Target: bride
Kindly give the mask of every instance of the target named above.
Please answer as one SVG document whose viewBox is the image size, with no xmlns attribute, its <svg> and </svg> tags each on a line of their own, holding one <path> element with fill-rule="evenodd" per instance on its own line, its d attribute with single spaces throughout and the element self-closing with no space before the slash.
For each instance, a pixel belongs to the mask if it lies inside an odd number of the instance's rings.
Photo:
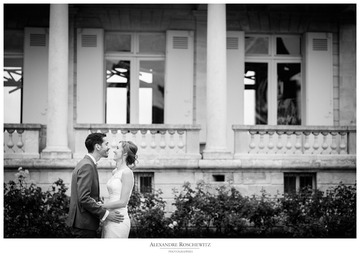
<svg viewBox="0 0 360 256">
<path fill-rule="evenodd" d="M 137 158 L 136 154 L 138 149 L 134 143 L 130 141 L 120 141 L 114 152 L 114 159 L 116 163 L 116 168 L 112 172 L 112 176 L 107 183 L 107 187 L 109 194 L 109 200 L 101 206 L 111 211 L 119 211 L 124 217 L 124 221 L 119 223 L 104 220 L 102 230 L 102 238 L 128 238 L 130 231 L 130 218 L 129 218 L 127 205 L 131 195 L 134 184 L 134 178 L 132 170 L 130 168 L 135 166 L 135 162 Z"/>
</svg>

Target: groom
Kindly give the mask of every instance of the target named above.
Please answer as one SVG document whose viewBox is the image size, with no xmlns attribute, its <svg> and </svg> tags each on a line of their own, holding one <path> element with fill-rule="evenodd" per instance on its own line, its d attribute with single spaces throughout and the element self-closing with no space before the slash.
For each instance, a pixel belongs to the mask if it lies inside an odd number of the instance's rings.
<svg viewBox="0 0 360 256">
<path fill-rule="evenodd" d="M 108 220 L 118 223 L 123 221 L 124 217 L 119 212 L 115 211 L 110 212 L 96 203 L 100 201 L 99 184 L 99 179 L 96 165 L 102 156 L 103 157 L 107 158 L 109 153 L 110 147 L 105 134 L 101 133 L 92 133 L 86 138 L 85 145 L 88 151 L 88 153 L 76 166 L 72 173 L 70 206 L 68 218 L 66 224 L 72 228 L 73 233 L 76 238 L 97 238 L 97 233 L 96 232 L 99 226 L 100 221 Z"/>
</svg>

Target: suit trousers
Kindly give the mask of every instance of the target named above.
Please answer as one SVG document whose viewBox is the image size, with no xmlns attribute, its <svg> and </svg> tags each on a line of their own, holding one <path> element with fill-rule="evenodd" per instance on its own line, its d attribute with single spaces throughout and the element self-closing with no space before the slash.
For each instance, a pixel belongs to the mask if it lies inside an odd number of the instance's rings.
<svg viewBox="0 0 360 256">
<path fill-rule="evenodd" d="M 97 231 L 95 230 L 91 230 L 81 229 L 74 227 L 72 227 L 72 233 L 75 239 L 76 238 L 98 238 Z"/>
</svg>

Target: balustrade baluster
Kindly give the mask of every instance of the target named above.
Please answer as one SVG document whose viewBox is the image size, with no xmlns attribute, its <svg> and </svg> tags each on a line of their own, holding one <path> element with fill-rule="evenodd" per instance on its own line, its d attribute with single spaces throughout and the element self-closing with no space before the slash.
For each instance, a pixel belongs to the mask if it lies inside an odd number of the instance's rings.
<svg viewBox="0 0 360 256">
<path fill-rule="evenodd" d="M 175 131 L 173 130 L 169 130 L 168 132 L 170 135 L 169 147 L 172 151 L 174 149 L 175 145 L 174 141 L 174 137 Z"/>
<path fill-rule="evenodd" d="M 145 149 L 147 146 L 146 140 L 146 136 L 147 130 L 145 129 L 141 129 L 140 131 L 142 135 L 141 145 L 140 143 L 141 148 Z"/>
<path fill-rule="evenodd" d="M 264 138 L 264 134 L 267 132 L 263 131 L 259 131 L 260 137 L 259 146 L 258 144 L 259 149 L 258 153 L 263 153 L 265 147 Z"/>
<path fill-rule="evenodd" d="M 110 132 L 110 130 L 106 128 L 102 128 L 104 129 L 99 129 L 98 132 L 106 134 Z"/>
<path fill-rule="evenodd" d="M 179 151 L 183 150 L 184 146 L 183 136 L 184 132 L 184 130 L 178 130 L 177 132 L 179 135 L 179 140 L 178 145 Z"/>
<path fill-rule="evenodd" d="M 14 153 L 15 151 L 13 148 L 14 145 L 13 140 L 13 134 L 15 130 L 13 129 L 9 129 L 7 130 L 9 135 L 9 139 L 7 143 L 7 147 L 13 151 Z"/>
<path fill-rule="evenodd" d="M 337 147 L 337 143 L 336 142 L 337 138 L 337 134 L 339 133 L 335 132 L 330 132 L 330 133 L 332 137 L 332 142 L 330 148 L 331 146 L 331 154 L 338 154 L 337 149 L 336 151 Z"/>
<path fill-rule="evenodd" d="M 254 152 L 256 146 L 255 141 L 255 134 L 258 132 L 256 131 L 249 131 L 249 132 L 251 136 L 250 140 L 249 147 L 250 148 L 249 153 L 253 153 L 253 150 Z"/>
<path fill-rule="evenodd" d="M 278 135 L 278 141 L 276 146 L 277 148 L 277 152 L 275 153 L 280 154 L 283 147 L 282 140 L 282 135 L 285 133 L 282 131 L 276 131 L 276 132 Z"/>
<path fill-rule="evenodd" d="M 127 133 L 130 131 L 126 130 L 121 130 L 122 136 L 122 141 L 127 141 L 127 137 L 126 139 L 127 136 Z"/>
<path fill-rule="evenodd" d="M 301 151 L 301 136 L 302 132 L 298 131 L 295 132 L 296 136 L 295 150 L 295 154 L 299 154 L 303 153 Z"/>
<path fill-rule="evenodd" d="M 273 153 L 273 151 L 275 144 L 274 146 L 273 136 L 275 132 L 273 131 L 268 131 L 269 137 L 268 150 L 269 148 L 268 153 Z"/>
<path fill-rule="evenodd" d="M 289 154 L 291 153 L 292 145 L 291 140 L 291 136 L 293 133 L 293 131 L 288 131 L 286 132 L 287 136 L 287 141 L 286 146 L 287 152 L 285 153 Z"/>
<path fill-rule="evenodd" d="M 159 147 L 160 145 L 160 150 L 161 150 L 163 154 L 164 152 L 166 147 L 165 138 L 166 130 L 161 130 L 160 132 L 161 136 L 160 139 L 160 143 Z"/>
<path fill-rule="evenodd" d="M 347 154 L 346 149 L 347 145 L 346 147 L 346 137 L 347 133 L 345 132 L 340 132 L 341 137 L 341 141 L 339 146 L 340 148 L 340 154 Z"/>
<path fill-rule="evenodd" d="M 24 131 L 23 129 L 17 129 L 18 136 L 19 138 L 18 137 L 17 147 L 23 152 L 25 152 L 23 148 L 24 145 L 22 135 Z"/>
<path fill-rule="evenodd" d="M 156 140 L 155 136 L 157 132 L 157 130 L 150 130 L 150 132 L 152 136 L 150 147 L 154 150 L 156 149 Z"/>
<path fill-rule="evenodd" d="M 132 142 L 136 144 L 139 144 L 137 142 L 137 138 L 136 134 L 138 133 L 138 130 L 131 130 L 132 138 Z"/>
<path fill-rule="evenodd" d="M 319 138 L 318 137 L 320 132 L 316 131 L 313 131 L 312 134 L 314 135 L 314 139 L 313 148 L 314 149 L 313 154 L 316 154 L 320 146 L 319 141 L 318 143 Z"/>
<path fill-rule="evenodd" d="M 312 134 L 308 131 L 304 131 L 305 138 L 304 149 L 304 153 L 306 154 L 310 154 L 310 150 L 309 135 Z"/>
<path fill-rule="evenodd" d="M 116 148 L 118 141 L 116 140 L 116 136 L 118 131 L 115 129 L 111 129 L 110 132 L 111 130 L 112 138 L 111 147 L 114 148 Z"/>
<path fill-rule="evenodd" d="M 322 131 L 321 133 L 323 136 L 323 141 L 322 146 L 323 152 L 322 150 L 321 154 L 326 154 L 326 150 L 327 150 L 329 146 L 327 142 L 327 135 L 330 133 L 326 131 Z"/>
</svg>

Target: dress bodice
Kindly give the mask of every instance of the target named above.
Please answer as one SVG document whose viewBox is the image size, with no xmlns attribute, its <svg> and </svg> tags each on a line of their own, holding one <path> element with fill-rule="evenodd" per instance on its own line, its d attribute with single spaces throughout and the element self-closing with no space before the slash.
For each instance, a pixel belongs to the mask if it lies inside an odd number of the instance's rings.
<svg viewBox="0 0 360 256">
<path fill-rule="evenodd" d="M 124 218 L 122 222 L 118 223 L 111 221 L 106 220 L 103 224 L 102 231 L 102 238 L 128 238 L 130 231 L 131 222 L 130 221 L 130 217 L 128 213 L 128 209 L 126 204 L 126 207 L 115 209 L 110 209 L 111 212 L 115 210 L 119 212 Z M 112 176 L 108 181 L 106 185 L 108 190 L 109 196 L 109 202 L 117 201 L 121 199 L 122 185 L 122 176 L 125 169 L 116 169 L 112 171 Z M 129 199 L 128 197 L 127 202 L 128 204 Z"/>
<path fill-rule="evenodd" d="M 120 200 L 121 196 L 122 186 L 122 182 L 121 178 L 123 173 L 123 169 L 120 170 L 116 169 L 112 171 L 112 175 L 110 179 L 108 181 L 106 185 L 107 185 L 107 187 L 109 195 L 109 202 Z M 127 208 L 127 207 L 128 206 L 124 207 Z"/>
</svg>

